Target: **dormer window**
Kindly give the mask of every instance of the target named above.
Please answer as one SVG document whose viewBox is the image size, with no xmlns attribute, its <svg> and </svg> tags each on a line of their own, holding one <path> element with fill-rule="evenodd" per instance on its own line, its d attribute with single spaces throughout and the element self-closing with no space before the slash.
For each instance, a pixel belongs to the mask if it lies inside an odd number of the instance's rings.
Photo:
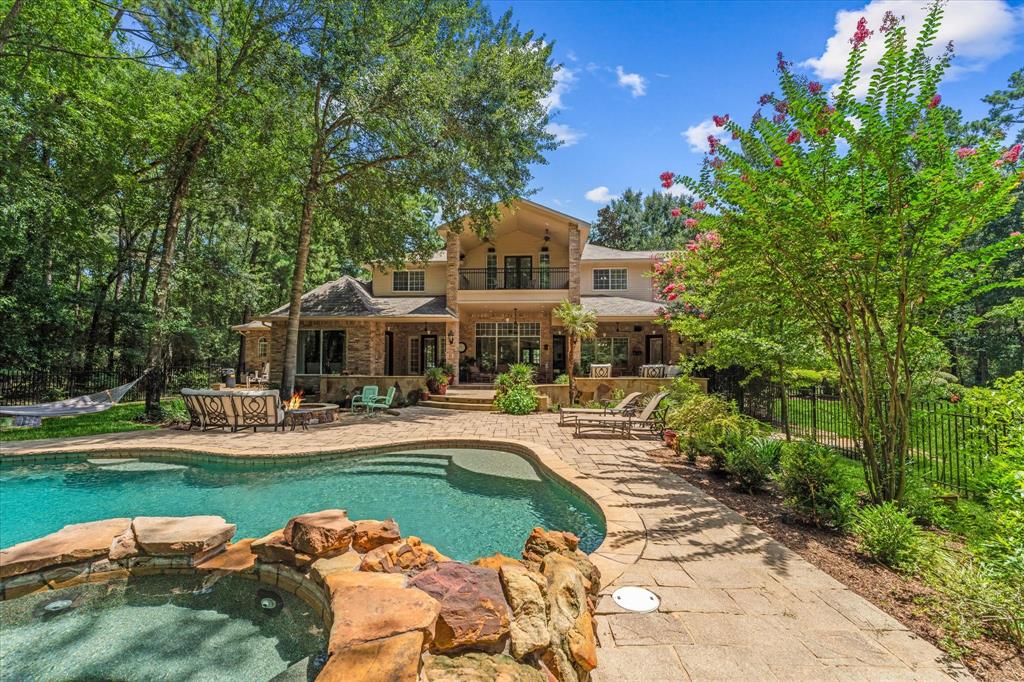
<svg viewBox="0 0 1024 682">
<path fill-rule="evenodd" d="M 593 287 L 594 291 L 627 290 L 627 268 L 602 268 L 593 270 Z"/>
<path fill-rule="evenodd" d="M 425 288 L 425 272 L 422 270 L 405 270 L 393 272 L 393 291 L 412 292 L 422 292 Z"/>
</svg>

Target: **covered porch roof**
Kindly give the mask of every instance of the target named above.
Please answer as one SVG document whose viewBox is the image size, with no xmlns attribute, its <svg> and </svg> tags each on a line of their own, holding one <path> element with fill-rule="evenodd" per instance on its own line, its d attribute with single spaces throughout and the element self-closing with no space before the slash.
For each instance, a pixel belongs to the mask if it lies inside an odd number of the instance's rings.
<svg viewBox="0 0 1024 682">
<path fill-rule="evenodd" d="M 349 276 L 343 276 L 338 279 L 324 284 L 303 295 L 301 299 L 300 315 L 304 318 L 409 318 L 419 320 L 426 318 L 451 319 L 456 317 L 446 308 L 446 296 L 392 297 L 374 297 L 367 284 Z M 259 319 L 264 320 L 282 319 L 288 316 L 288 306 L 284 305 Z"/>
</svg>

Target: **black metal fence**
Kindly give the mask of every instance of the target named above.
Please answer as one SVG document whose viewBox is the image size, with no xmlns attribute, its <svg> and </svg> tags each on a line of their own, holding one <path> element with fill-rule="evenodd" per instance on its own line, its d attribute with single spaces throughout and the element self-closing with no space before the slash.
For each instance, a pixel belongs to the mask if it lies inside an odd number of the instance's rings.
<svg viewBox="0 0 1024 682">
<path fill-rule="evenodd" d="M 98 392 L 126 384 L 142 376 L 145 367 L 124 365 L 111 368 L 86 368 L 62 367 L 43 370 L 26 370 L 14 368 L 0 368 L 0 405 L 28 405 L 62 400 Z M 205 387 L 219 379 L 221 368 L 233 366 L 233 361 L 226 364 L 206 363 L 177 363 L 164 368 L 164 384 L 166 393 L 176 393 L 181 387 Z M 145 383 L 140 381 L 124 396 L 123 401 L 140 400 L 144 398 Z"/>
<path fill-rule="evenodd" d="M 1003 432 L 991 426 L 984 410 L 972 408 L 941 400 L 920 400 L 912 402 L 909 435 L 909 466 L 924 479 L 961 492 L 968 492 L 971 479 L 984 462 L 998 453 Z M 828 387 L 786 390 L 784 404 L 782 388 L 776 384 L 762 384 L 744 387 L 727 380 L 717 382 L 712 389 L 735 401 L 743 413 L 784 430 L 788 427 L 791 437 L 811 440 L 837 449 L 854 458 L 861 458 L 861 445 L 854 422 L 838 391 Z"/>
</svg>

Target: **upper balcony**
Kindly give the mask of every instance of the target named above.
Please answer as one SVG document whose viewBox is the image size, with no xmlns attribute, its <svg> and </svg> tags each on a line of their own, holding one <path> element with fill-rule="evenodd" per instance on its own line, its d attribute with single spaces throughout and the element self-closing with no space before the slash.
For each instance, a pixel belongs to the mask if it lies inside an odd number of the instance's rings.
<svg viewBox="0 0 1024 682">
<path fill-rule="evenodd" d="M 569 267 L 538 267 L 513 269 L 497 268 L 459 268 L 459 289 L 465 291 L 550 290 L 567 290 L 569 286 Z"/>
</svg>

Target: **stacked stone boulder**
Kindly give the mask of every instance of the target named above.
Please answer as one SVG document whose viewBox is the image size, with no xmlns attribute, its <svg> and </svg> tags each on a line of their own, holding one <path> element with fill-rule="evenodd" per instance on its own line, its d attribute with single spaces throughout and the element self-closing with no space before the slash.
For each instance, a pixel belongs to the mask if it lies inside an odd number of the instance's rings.
<svg viewBox="0 0 1024 682">
<path fill-rule="evenodd" d="M 232 572 L 295 594 L 312 606 L 327 628 L 327 661 L 317 678 L 322 682 L 346 681 L 433 682 L 480 680 L 584 682 L 595 666 L 594 597 L 600 588 L 600 576 L 571 534 L 533 529 L 520 560 L 498 554 L 466 564 L 452 560 L 416 536 L 402 537 L 395 521 L 350 520 L 345 510 L 332 509 L 295 516 L 284 527 L 261 538 L 228 544 L 236 528 L 219 517 L 141 517 L 71 525 L 47 537 L 0 551 L 0 585 L 4 599 L 92 580 L 114 579 L 152 573 L 205 571 Z"/>
</svg>

